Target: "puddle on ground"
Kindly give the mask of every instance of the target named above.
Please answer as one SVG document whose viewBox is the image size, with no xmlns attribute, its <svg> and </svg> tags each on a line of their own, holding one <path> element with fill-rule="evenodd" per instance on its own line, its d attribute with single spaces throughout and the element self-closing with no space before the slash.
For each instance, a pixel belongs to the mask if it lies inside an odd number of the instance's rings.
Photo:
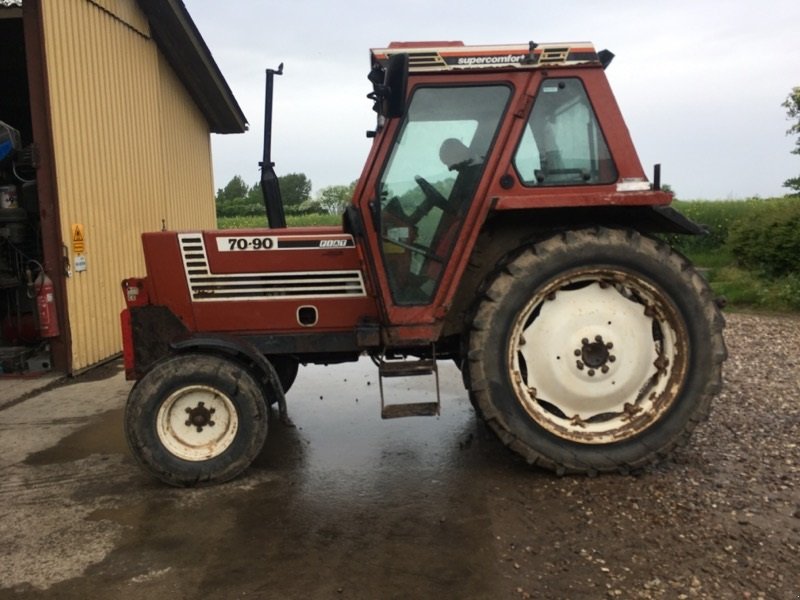
<svg viewBox="0 0 800 600">
<path fill-rule="evenodd" d="M 122 427 L 124 409 L 114 409 L 92 418 L 85 427 L 79 429 L 60 440 L 56 445 L 28 456 L 24 462 L 29 465 L 36 466 L 71 462 L 89 457 L 95 454 L 107 455 L 112 454 L 125 454 L 129 452 Z"/>
</svg>

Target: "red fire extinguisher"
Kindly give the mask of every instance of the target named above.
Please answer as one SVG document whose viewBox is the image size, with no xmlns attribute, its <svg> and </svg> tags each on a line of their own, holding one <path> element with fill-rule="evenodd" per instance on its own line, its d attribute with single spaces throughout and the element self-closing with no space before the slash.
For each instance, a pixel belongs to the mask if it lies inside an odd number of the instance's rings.
<svg viewBox="0 0 800 600">
<path fill-rule="evenodd" d="M 54 287 L 52 281 L 42 269 L 39 273 L 34 282 L 35 295 L 38 315 L 39 334 L 43 338 L 48 338 L 57 337 L 60 333 L 54 296 Z"/>
</svg>

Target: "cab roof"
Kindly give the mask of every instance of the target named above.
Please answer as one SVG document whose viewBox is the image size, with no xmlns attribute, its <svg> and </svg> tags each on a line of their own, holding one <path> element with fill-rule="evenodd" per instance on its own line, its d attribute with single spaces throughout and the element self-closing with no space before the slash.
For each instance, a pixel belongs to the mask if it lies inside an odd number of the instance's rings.
<svg viewBox="0 0 800 600">
<path fill-rule="evenodd" d="M 391 42 L 387 48 L 371 48 L 371 61 L 385 66 L 390 56 L 400 53 L 407 53 L 409 57 L 409 71 L 414 72 L 440 72 L 507 68 L 528 69 L 584 65 L 590 64 L 607 65 L 603 60 L 603 52 L 597 53 L 591 42 L 574 42 L 537 44 L 533 42 L 526 44 L 469 46 L 460 41 L 435 41 L 431 42 Z"/>
</svg>

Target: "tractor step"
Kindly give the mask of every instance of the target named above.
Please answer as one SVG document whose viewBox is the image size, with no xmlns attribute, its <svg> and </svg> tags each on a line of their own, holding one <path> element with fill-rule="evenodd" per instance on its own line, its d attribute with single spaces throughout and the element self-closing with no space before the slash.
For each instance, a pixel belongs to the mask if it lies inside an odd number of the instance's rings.
<svg viewBox="0 0 800 600">
<path fill-rule="evenodd" d="M 440 397 L 438 371 L 435 355 L 435 349 L 432 348 L 432 359 L 419 359 L 387 360 L 382 356 L 379 363 L 379 379 L 381 399 L 381 418 L 388 419 L 415 416 L 438 416 L 440 412 Z M 383 378 L 395 378 L 420 376 L 433 375 L 435 383 L 436 402 L 414 402 L 391 404 L 386 404 L 385 400 Z"/>
<path fill-rule="evenodd" d="M 435 374 L 436 368 L 436 364 L 434 360 L 414 360 L 412 361 L 398 361 L 382 362 L 379 367 L 379 374 L 383 377 L 400 377 Z"/>
<path fill-rule="evenodd" d="M 440 406 L 438 402 L 423 402 L 421 403 L 412 403 L 385 405 L 382 406 L 381 418 L 386 419 L 399 418 L 415 416 L 435 416 L 439 415 L 439 410 Z"/>
</svg>

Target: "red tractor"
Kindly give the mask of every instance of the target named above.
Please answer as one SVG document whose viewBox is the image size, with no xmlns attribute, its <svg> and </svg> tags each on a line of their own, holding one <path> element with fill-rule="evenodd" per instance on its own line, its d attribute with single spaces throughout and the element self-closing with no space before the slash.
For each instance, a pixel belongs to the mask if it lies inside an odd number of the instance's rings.
<svg viewBox="0 0 800 600">
<path fill-rule="evenodd" d="M 437 360 L 455 360 L 475 409 L 504 444 L 529 462 L 563 473 L 625 472 L 655 462 L 686 441 L 720 389 L 725 350 L 722 318 L 708 285 L 690 263 L 657 236 L 664 233 L 702 234 L 704 230 L 669 207 L 672 195 L 660 189 L 658 167 L 651 184 L 645 175 L 604 72 L 613 55 L 585 43 L 467 46 L 459 42 L 399 43 L 371 51 L 374 108 L 379 115 L 371 149 L 341 227 L 286 228 L 269 151 L 273 70 L 267 73 L 267 121 L 262 179 L 269 229 L 145 233 L 142 238 L 148 276 L 123 281 L 127 307 L 121 315 L 127 378 L 137 380 L 126 405 L 125 427 L 131 450 L 143 467 L 168 484 L 191 485 L 225 481 L 239 475 L 260 452 L 267 434 L 271 403 L 286 417 L 285 398 L 301 364 L 352 361 L 367 353 L 377 362 L 380 377 L 436 374 Z M 381 397 L 383 418 L 439 414 L 439 401 L 386 405 Z"/>
</svg>

